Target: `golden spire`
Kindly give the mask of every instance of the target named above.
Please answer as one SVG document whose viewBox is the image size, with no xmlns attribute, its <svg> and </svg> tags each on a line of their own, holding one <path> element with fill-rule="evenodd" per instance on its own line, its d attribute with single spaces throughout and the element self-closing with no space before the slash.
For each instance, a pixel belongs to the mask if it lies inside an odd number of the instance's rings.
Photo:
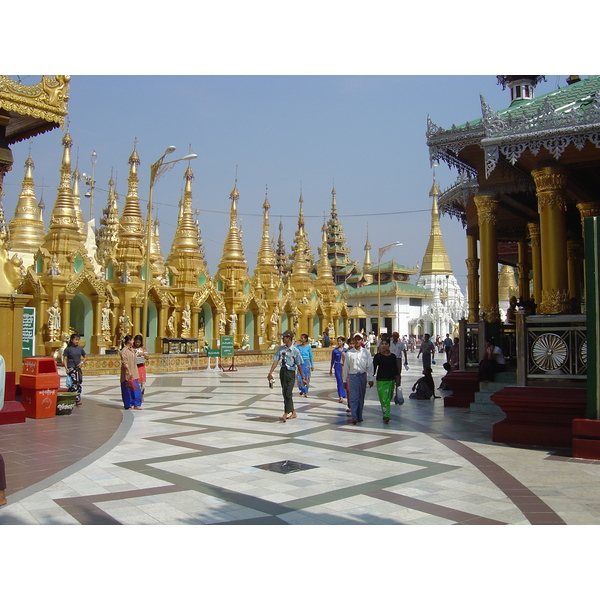
<svg viewBox="0 0 600 600">
<path fill-rule="evenodd" d="M 56 201 L 51 214 L 49 229 L 46 235 L 42 246 L 47 252 L 47 256 L 53 257 L 59 270 L 65 277 L 72 273 L 73 266 L 71 257 L 76 251 L 83 257 L 87 255 L 78 226 L 73 199 L 73 191 L 71 187 L 71 149 L 73 142 L 68 130 L 63 137 L 62 143 L 63 147 L 63 154 L 59 187 Z M 47 273 L 50 259 L 46 259 L 44 268 Z"/>
<path fill-rule="evenodd" d="M 144 220 L 140 208 L 138 192 L 138 185 L 139 181 L 137 173 L 140 162 L 136 147 L 137 139 L 134 144 L 134 149 L 129 159 L 128 193 L 125 199 L 125 203 L 120 221 L 119 240 L 117 246 L 116 254 L 119 265 L 119 272 L 114 275 L 120 278 L 126 263 L 129 276 L 140 277 L 140 266 L 144 259 L 146 245 Z"/>
<path fill-rule="evenodd" d="M 336 195 L 335 187 L 333 186 L 331 191 L 332 197 L 332 203 L 331 214 L 332 218 L 336 218 L 337 216 Z"/>
<path fill-rule="evenodd" d="M 302 293 L 305 297 L 307 290 L 311 287 L 310 268 L 311 261 L 309 239 L 304 229 L 304 223 L 303 200 L 302 193 L 300 193 L 299 201 L 300 205 L 298 223 L 298 229 L 296 233 L 295 244 L 292 250 L 292 260 L 290 281 L 292 286 L 297 293 Z"/>
<path fill-rule="evenodd" d="M 269 217 L 269 211 L 270 205 L 268 199 L 267 193 L 265 193 L 265 199 L 263 205 L 263 219 L 262 238 L 257 258 L 256 271 L 263 273 L 268 273 L 277 274 L 277 260 L 270 240 Z"/>
<path fill-rule="evenodd" d="M 298 228 L 295 235 L 294 243 L 291 249 L 291 259 L 292 263 L 295 261 L 298 248 L 300 244 L 300 240 L 302 240 L 303 250 L 303 255 L 302 260 L 307 260 L 309 270 L 314 260 L 314 255 L 312 254 L 309 240 L 305 230 L 305 226 L 303 206 L 303 199 L 302 192 L 300 192 L 299 201 L 299 205 Z"/>
<path fill-rule="evenodd" d="M 35 194 L 33 177 L 34 163 L 29 153 L 25 165 L 25 173 L 22 185 L 22 190 L 15 209 L 14 218 L 9 224 L 10 238 L 10 247 L 11 251 L 21 254 L 25 265 L 28 266 L 28 262 L 23 255 L 30 254 L 33 262 L 33 256 L 44 242 L 44 224 Z"/>
<path fill-rule="evenodd" d="M 304 229 L 305 222 L 304 221 L 303 200 L 302 192 L 300 192 L 299 203 L 299 210 L 298 225 L 298 229 Z"/>
<path fill-rule="evenodd" d="M 194 222 L 197 232 L 197 241 L 199 254 L 208 272 L 208 265 L 206 261 L 205 252 L 203 245 L 200 223 L 198 215 L 201 213 L 198 207 L 194 210 L 196 217 Z"/>
<path fill-rule="evenodd" d="M 330 263 L 335 277 L 338 271 L 339 271 L 351 263 L 350 256 L 350 250 L 346 245 L 346 239 L 341 222 L 338 217 L 337 211 L 336 196 L 335 188 L 332 188 L 332 198 L 331 217 L 327 223 L 327 232 L 328 254 Z"/>
<path fill-rule="evenodd" d="M 193 218 L 192 201 L 193 196 L 192 189 L 192 183 L 194 176 L 190 163 L 184 174 L 185 183 L 183 196 L 181 201 L 176 231 L 174 237 L 171 249 L 171 253 L 175 253 L 179 250 L 196 253 L 198 250 L 198 232 Z"/>
<path fill-rule="evenodd" d="M 166 264 L 176 268 L 172 271 L 173 277 L 173 286 L 186 288 L 198 286 L 198 278 L 201 273 L 207 275 L 207 270 L 199 244 L 199 226 L 193 220 L 192 202 L 193 198 L 192 183 L 194 176 L 190 162 L 184 174 L 185 183 L 183 196 L 181 202 L 177 226 L 174 238 Z"/>
<path fill-rule="evenodd" d="M 63 151 L 63 155 L 61 168 L 60 181 L 57 198 L 50 219 L 49 230 L 63 230 L 78 231 L 77 221 L 73 201 L 71 183 L 71 148 L 73 143 L 68 129 L 62 139 Z"/>
<path fill-rule="evenodd" d="M 429 240 L 423 260 L 420 276 L 437 274 L 452 275 L 452 270 L 449 258 L 445 248 L 440 227 L 438 208 L 437 204 L 440 193 L 436 180 L 435 171 L 433 172 L 433 184 L 429 195 L 432 197 L 431 228 Z"/>
<path fill-rule="evenodd" d="M 368 225 L 367 228 L 367 235 L 366 242 L 364 247 L 365 253 L 365 258 L 363 264 L 363 271 L 367 271 L 372 268 L 372 264 L 370 252 L 371 250 L 371 245 L 369 241 L 368 232 Z"/>
<path fill-rule="evenodd" d="M 247 265 L 243 249 L 241 235 L 241 231 L 237 224 L 237 204 L 239 200 L 239 193 L 237 187 L 237 178 L 233 189 L 229 197 L 231 201 L 230 218 L 230 224 L 227 236 L 224 245 L 221 261 L 218 267 L 219 270 L 232 266 L 241 267 L 247 269 Z"/>
<path fill-rule="evenodd" d="M 150 254 L 151 266 L 153 277 L 159 276 L 163 274 L 165 270 L 165 264 L 160 245 L 159 228 L 159 221 L 157 216 L 153 223 L 153 227 L 151 231 Z"/>
<path fill-rule="evenodd" d="M 287 254 L 285 250 L 283 235 L 283 224 L 280 218 L 279 229 L 279 234 L 276 253 L 277 269 L 280 277 L 285 277 L 289 271 L 290 267 Z"/>
<path fill-rule="evenodd" d="M 118 208 L 118 195 L 116 191 L 115 182 L 111 171 L 111 176 L 109 182 L 109 187 L 107 205 L 102 211 L 103 215 L 100 220 L 100 226 L 96 233 L 97 248 L 96 257 L 98 262 L 101 266 L 106 267 L 107 262 L 114 257 L 117 244 L 120 226 Z"/>
<path fill-rule="evenodd" d="M 72 185 L 73 203 L 79 231 L 81 235 L 81 239 L 85 241 L 87 228 L 86 225 L 81 207 L 81 202 L 79 184 L 81 177 L 78 168 L 78 162 L 72 176 Z"/>
<path fill-rule="evenodd" d="M 327 230 L 325 223 L 323 223 L 322 230 L 322 240 L 320 258 L 317 270 L 317 279 L 320 280 L 330 282 L 333 286 L 333 271 L 330 263 L 328 259 Z"/>
</svg>

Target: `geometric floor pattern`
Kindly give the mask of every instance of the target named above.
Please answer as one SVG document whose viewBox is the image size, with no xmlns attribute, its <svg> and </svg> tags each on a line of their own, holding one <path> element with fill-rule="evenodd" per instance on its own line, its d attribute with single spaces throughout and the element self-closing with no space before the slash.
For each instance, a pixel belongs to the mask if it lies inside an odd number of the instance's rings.
<svg viewBox="0 0 600 600">
<path fill-rule="evenodd" d="M 190 372 L 149 376 L 142 411 L 122 411 L 118 378 L 84 377 L 83 406 L 77 408 L 79 418 L 93 402 L 122 412 L 122 422 L 110 440 L 88 456 L 11 496 L 9 480 L 8 504 L 0 510 L 0 524 L 207 525 L 304 525 L 308 524 L 501 525 L 600 524 L 600 463 L 571 459 L 551 449 L 512 447 L 491 442 L 492 425 L 503 417 L 472 413 L 466 408 L 444 408 L 442 399 L 422 401 L 408 399 L 410 388 L 420 373 L 415 356 L 410 356 L 410 370 L 403 373 L 404 406 L 393 406 L 390 424 L 383 423 L 375 388 L 368 389 L 362 424 L 350 425 L 345 405 L 338 402 L 328 363 L 316 363 L 307 399 L 295 394 L 296 419 L 279 422 L 283 407 L 279 386 L 269 389 L 266 379 L 268 367 L 244 367 L 235 372 Z M 441 368 L 436 365 L 435 378 L 439 382 Z"/>
</svg>

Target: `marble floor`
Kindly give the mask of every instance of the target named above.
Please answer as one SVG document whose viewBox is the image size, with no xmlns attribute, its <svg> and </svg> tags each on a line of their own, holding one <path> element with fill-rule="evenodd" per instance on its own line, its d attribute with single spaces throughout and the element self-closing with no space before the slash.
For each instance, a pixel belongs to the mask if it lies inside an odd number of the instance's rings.
<svg viewBox="0 0 600 600">
<path fill-rule="evenodd" d="M 84 377 L 83 405 L 69 415 L 0 427 L 0 450 L 7 464 L 8 504 L 0 509 L 0 525 L 52 524 L 157 525 L 519 525 L 600 524 L 600 461 L 574 460 L 556 449 L 513 447 L 491 442 L 492 426 L 500 417 L 472 413 L 466 408 L 444 408 L 442 398 L 428 401 L 408 399 L 411 386 L 420 375 L 416 355 L 410 355 L 410 370 L 402 373 L 405 404 L 392 407 L 391 422 L 384 424 L 375 388 L 367 391 L 363 422 L 351 426 L 345 405 L 339 403 L 328 364 L 317 362 L 307 399 L 295 394 L 296 419 L 280 422 L 283 406 L 278 381 L 271 391 L 266 382 L 267 367 L 245 367 L 233 372 L 203 371 L 149 375 L 142 411 L 123 411 L 117 377 Z M 444 372 L 437 363 L 433 375 L 437 384 Z"/>
</svg>

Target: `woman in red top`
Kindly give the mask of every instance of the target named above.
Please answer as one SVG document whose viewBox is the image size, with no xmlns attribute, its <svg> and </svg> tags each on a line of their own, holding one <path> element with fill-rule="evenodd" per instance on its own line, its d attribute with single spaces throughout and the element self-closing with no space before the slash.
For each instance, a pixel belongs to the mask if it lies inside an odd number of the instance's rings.
<svg viewBox="0 0 600 600">
<path fill-rule="evenodd" d="M 134 338 L 133 347 L 136 352 L 136 364 L 138 368 L 139 382 L 141 389 L 142 397 L 145 392 L 146 372 L 145 363 L 148 358 L 148 354 L 143 342 L 142 334 L 137 334 Z"/>
</svg>

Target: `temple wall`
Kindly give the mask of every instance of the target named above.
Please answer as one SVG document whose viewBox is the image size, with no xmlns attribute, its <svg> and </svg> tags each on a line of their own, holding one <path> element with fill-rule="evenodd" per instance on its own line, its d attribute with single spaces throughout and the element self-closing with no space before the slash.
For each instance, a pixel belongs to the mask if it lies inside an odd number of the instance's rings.
<svg viewBox="0 0 600 600">
<path fill-rule="evenodd" d="M 165 373 L 178 371 L 203 370 L 207 368 L 207 355 L 159 354 L 151 354 L 146 369 L 148 373 Z M 96 375 L 113 375 L 118 378 L 120 372 L 120 360 L 119 355 L 88 355 L 83 372 L 84 377 Z M 250 351 L 246 352 L 235 352 L 235 367 L 240 368 L 246 366 L 268 366 L 272 363 L 274 351 Z M 330 361 L 332 348 L 313 348 L 313 355 L 315 362 Z M 231 358 L 225 358 L 222 363 L 226 370 L 231 364 Z M 211 367 L 215 367 L 215 359 L 211 359 Z"/>
</svg>

